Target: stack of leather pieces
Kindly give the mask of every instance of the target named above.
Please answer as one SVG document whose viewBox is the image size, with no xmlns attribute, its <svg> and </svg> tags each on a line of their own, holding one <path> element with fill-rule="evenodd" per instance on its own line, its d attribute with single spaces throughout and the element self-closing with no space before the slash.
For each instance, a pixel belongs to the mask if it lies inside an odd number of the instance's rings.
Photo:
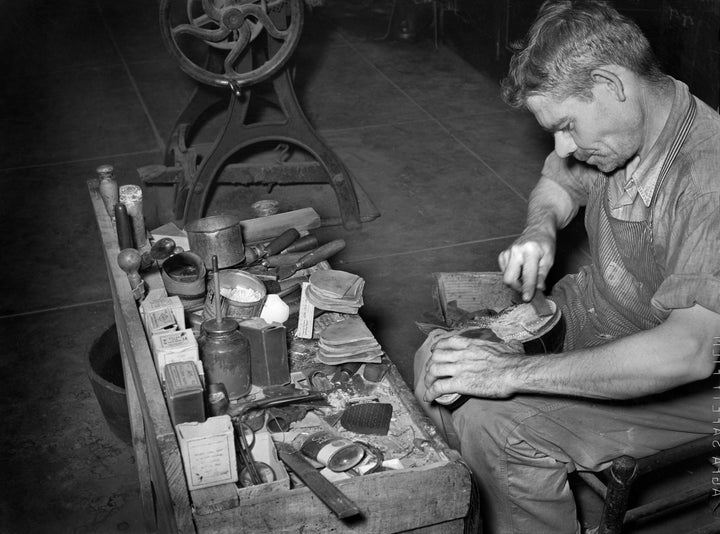
<svg viewBox="0 0 720 534">
<path fill-rule="evenodd" d="M 364 286 L 364 279 L 348 272 L 332 270 L 320 270 L 312 273 L 310 277 L 306 295 L 309 302 L 318 309 L 348 314 L 357 314 L 359 309 L 363 304 L 362 294 Z"/>
<path fill-rule="evenodd" d="M 318 360 L 324 364 L 335 365 L 352 362 L 373 363 L 380 363 L 383 351 L 373 335 L 359 316 L 350 316 L 340 321 L 329 325 L 319 333 L 319 344 Z"/>
</svg>

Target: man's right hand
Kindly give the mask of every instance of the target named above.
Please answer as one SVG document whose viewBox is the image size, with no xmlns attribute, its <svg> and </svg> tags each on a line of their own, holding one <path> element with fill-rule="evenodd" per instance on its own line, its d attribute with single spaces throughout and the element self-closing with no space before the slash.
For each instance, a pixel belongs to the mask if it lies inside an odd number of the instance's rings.
<svg viewBox="0 0 720 534">
<path fill-rule="evenodd" d="M 505 284 L 520 292 L 524 301 L 530 301 L 533 297 L 536 290 L 544 290 L 546 278 L 554 262 L 555 248 L 555 232 L 536 229 L 526 229 L 522 236 L 515 241 L 509 248 L 501 252 L 498 259 L 500 268 L 503 273 L 503 280 Z"/>
</svg>

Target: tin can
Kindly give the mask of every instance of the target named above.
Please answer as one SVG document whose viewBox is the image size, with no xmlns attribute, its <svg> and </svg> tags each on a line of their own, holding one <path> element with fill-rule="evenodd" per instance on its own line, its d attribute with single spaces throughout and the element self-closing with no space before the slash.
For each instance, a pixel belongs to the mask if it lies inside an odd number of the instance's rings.
<svg viewBox="0 0 720 534">
<path fill-rule="evenodd" d="M 220 289 L 222 294 L 221 299 L 221 313 L 225 316 L 230 317 L 240 322 L 247 319 L 260 316 L 267 294 L 266 288 L 262 281 L 250 273 L 236 269 L 226 269 L 219 272 Z M 203 311 L 204 320 L 214 318 L 216 314 L 214 273 L 209 273 Z M 246 292 L 247 301 L 236 300 L 224 295 L 231 294 L 233 290 Z"/>
<path fill-rule="evenodd" d="M 364 449 L 358 444 L 348 439 L 333 433 L 326 431 L 319 431 L 308 436 L 301 446 L 301 452 L 310 458 L 313 459 L 326 466 L 331 470 L 337 472 L 341 472 L 350 469 L 359 463 L 364 455 Z"/>
</svg>

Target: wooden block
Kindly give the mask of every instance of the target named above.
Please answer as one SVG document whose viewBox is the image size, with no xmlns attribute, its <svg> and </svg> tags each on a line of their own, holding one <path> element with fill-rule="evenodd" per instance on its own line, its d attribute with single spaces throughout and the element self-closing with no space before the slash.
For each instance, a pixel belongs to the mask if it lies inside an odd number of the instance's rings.
<svg viewBox="0 0 720 534">
<path fill-rule="evenodd" d="M 271 239 L 279 235 L 287 229 L 294 228 L 300 232 L 306 231 L 320 227 L 321 223 L 320 217 L 316 211 L 312 208 L 303 208 L 300 209 L 259 218 L 249 219 L 240 222 L 242 229 L 244 242 L 249 244 L 263 242 Z"/>
</svg>

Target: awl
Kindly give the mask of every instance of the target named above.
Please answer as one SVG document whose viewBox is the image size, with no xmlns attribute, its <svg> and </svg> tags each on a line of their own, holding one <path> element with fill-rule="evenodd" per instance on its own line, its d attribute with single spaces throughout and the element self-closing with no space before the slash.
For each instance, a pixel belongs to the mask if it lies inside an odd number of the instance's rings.
<svg viewBox="0 0 720 534">
<path fill-rule="evenodd" d="M 346 242 L 342 239 L 338 239 L 329 242 L 319 247 L 301 258 L 293 264 L 288 266 L 282 266 L 278 268 L 278 277 L 280 281 L 290 277 L 298 271 L 298 270 L 314 266 L 320 262 L 329 258 L 346 247 Z"/>
</svg>

